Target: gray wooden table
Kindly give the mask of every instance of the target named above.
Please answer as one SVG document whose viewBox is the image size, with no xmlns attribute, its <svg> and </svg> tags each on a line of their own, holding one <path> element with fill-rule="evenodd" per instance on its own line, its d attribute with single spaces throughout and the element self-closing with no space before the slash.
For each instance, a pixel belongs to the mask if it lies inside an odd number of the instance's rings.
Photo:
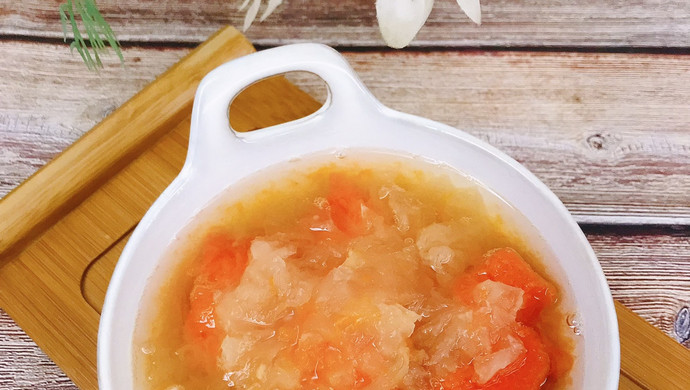
<svg viewBox="0 0 690 390">
<path fill-rule="evenodd" d="M 375 95 L 390 107 L 450 124 L 483 139 L 513 156 L 540 177 L 563 201 L 581 225 L 602 263 L 614 296 L 670 336 L 690 347 L 688 321 L 682 321 L 690 303 L 690 2 L 683 0 L 593 0 L 577 3 L 547 0 L 483 1 L 483 26 L 476 26 L 462 15 L 454 0 L 438 0 L 427 23 L 409 48 L 397 52 L 384 47 L 377 28 L 373 1 L 292 1 L 286 1 L 266 22 L 254 25 L 246 34 L 260 48 L 295 42 L 314 41 L 333 45 L 348 58 Z M 78 56 L 72 55 L 62 41 L 56 1 L 28 0 L 19 2 L 0 0 L 0 193 L 2 197 L 222 25 L 242 26 L 243 14 L 237 11 L 238 1 L 104 0 L 97 2 L 123 44 L 127 64 L 123 69 L 113 57 L 98 75 L 87 71 Z M 0 310 L 0 389 L 65 389 L 75 387 L 5 313 Z"/>
</svg>

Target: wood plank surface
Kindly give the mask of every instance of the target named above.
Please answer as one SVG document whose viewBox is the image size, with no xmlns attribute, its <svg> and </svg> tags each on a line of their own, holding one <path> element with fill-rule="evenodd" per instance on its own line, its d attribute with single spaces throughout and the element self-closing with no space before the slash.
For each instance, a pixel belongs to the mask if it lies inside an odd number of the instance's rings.
<svg viewBox="0 0 690 390">
<path fill-rule="evenodd" d="M 685 389 L 689 381 L 687 368 L 690 364 L 690 351 L 672 340 L 656 332 L 648 332 L 654 328 L 617 301 L 616 308 L 621 338 L 621 372 L 637 386 L 649 389 Z"/>
<path fill-rule="evenodd" d="M 0 230 L 5 232 L 0 238 L 0 263 L 6 253 L 54 223 L 64 214 L 66 208 L 77 204 L 84 198 L 83 193 L 101 184 L 104 180 L 126 164 L 131 157 L 138 154 L 185 117 L 191 106 L 198 83 L 205 74 L 223 62 L 214 58 L 235 58 L 255 51 L 250 43 L 235 30 L 226 29 L 216 34 L 180 62 L 170 68 L 157 79 L 157 87 L 149 85 L 115 111 L 118 115 L 110 116 L 98 124 L 93 131 L 86 133 L 80 141 L 70 146 L 70 153 L 60 155 L 44 168 L 44 172 L 23 184 L 3 199 L 3 210 L 19 209 L 21 205 L 32 204 L 32 212 L 27 214 L 7 213 L 0 220 Z M 117 137 L 118 132 L 129 135 Z"/>
<path fill-rule="evenodd" d="M 4 311 L 0 308 L 0 389 L 7 390 L 26 390 L 31 389 L 72 390 L 77 388 L 63 372 L 26 334 Z"/>
<path fill-rule="evenodd" d="M 690 57 L 677 55 L 505 52 L 448 51 L 444 52 L 373 52 L 344 52 L 365 83 L 379 99 L 392 108 L 434 119 L 465 130 L 503 150 L 527 166 L 557 194 L 580 222 L 637 224 L 644 223 L 690 224 L 690 106 Z M 0 89 L 7 92 L 0 116 L 0 194 L 6 193 L 138 90 L 158 73 L 183 56 L 188 49 L 141 47 L 132 50 L 138 61 L 122 69 L 115 67 L 104 71 L 102 77 L 88 73 L 80 62 L 56 45 L 7 41 L 0 43 L 0 72 L 8 76 L 0 79 Z"/>
<path fill-rule="evenodd" d="M 680 340 L 674 331 L 675 321 L 679 311 L 690 303 L 690 226 L 678 229 L 657 229 L 645 227 L 617 227 L 583 226 L 584 230 L 603 268 L 614 298 L 672 338 L 690 348 L 690 340 Z"/>
<path fill-rule="evenodd" d="M 87 70 L 78 55 L 71 55 L 58 45 L 10 41 L 0 41 L 0 52 L 7 54 L 0 57 L 0 72 L 4 72 L 0 80 L 0 90 L 4 91 L 0 113 L 0 196 L 5 195 L 108 115 L 188 53 L 190 49 L 150 48 L 131 51 L 131 64 L 124 68 L 117 65 L 110 65 L 99 74 L 92 73 Z"/>
<path fill-rule="evenodd" d="M 412 44 L 416 46 L 451 47 L 469 46 L 614 47 L 690 47 L 690 2 L 683 0 L 637 0 L 632 2 L 620 0 L 590 0 L 583 2 L 540 0 L 514 0 L 482 1 L 482 26 L 477 26 L 464 16 L 454 0 L 437 0 L 428 21 Z M 201 2 L 164 0 L 102 0 L 97 3 L 122 41 L 147 42 L 200 42 L 223 25 L 242 26 L 245 13 L 237 10 L 241 0 L 210 0 Z M 376 22 L 374 2 L 353 0 L 337 1 L 289 0 L 284 2 L 264 23 L 257 23 L 247 32 L 248 38 L 258 45 L 274 45 L 300 41 L 315 41 L 340 46 L 383 46 Z M 0 35 L 14 36 L 62 38 L 57 9 L 60 0 L 26 0 L 5 3 L 0 14 Z"/>
<path fill-rule="evenodd" d="M 647 390 L 643 387 L 642 387 L 629 377 L 627 375 L 623 374 L 622 374 L 619 380 L 619 389 L 622 390 Z"/>
</svg>

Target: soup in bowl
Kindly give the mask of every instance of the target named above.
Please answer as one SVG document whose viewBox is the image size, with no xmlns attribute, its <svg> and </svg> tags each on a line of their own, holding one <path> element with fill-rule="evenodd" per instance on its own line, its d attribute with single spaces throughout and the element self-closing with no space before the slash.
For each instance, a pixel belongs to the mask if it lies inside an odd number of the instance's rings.
<svg viewBox="0 0 690 390">
<path fill-rule="evenodd" d="M 262 52 L 227 64 L 208 75 L 200 86 L 195 103 L 188 159 L 181 173 L 146 215 L 125 248 L 108 290 L 99 336 L 99 383 L 103 388 L 171 389 L 230 388 L 247 389 L 617 389 L 619 357 L 617 328 L 611 297 L 600 268 L 584 236 L 558 199 L 528 171 L 495 149 L 463 133 L 434 122 L 391 111 L 374 100 L 339 55 L 321 45 L 296 45 Z M 324 78 L 332 93 L 322 109 L 302 120 L 242 135 L 228 130 L 226 107 L 236 92 L 257 79 L 292 70 L 307 70 Z"/>
</svg>

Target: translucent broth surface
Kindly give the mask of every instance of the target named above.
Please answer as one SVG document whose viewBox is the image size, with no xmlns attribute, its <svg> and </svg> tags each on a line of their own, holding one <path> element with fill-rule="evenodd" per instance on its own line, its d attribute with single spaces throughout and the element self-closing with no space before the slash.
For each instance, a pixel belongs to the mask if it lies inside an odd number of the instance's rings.
<svg viewBox="0 0 690 390">
<path fill-rule="evenodd" d="M 320 156 L 294 169 L 269 170 L 223 195 L 201 213 L 177 239 L 168 254 L 174 269 L 149 287 L 148 300 L 135 331 L 135 359 L 139 389 L 213 389 L 234 388 L 261 389 L 499 389 L 500 379 L 524 366 L 533 334 L 537 335 L 549 357 L 549 371 L 542 389 L 566 388 L 570 383 L 568 374 L 573 362 L 574 340 L 568 329 L 559 289 L 545 271 L 538 254 L 528 248 L 514 226 L 507 226 L 494 206 L 502 202 L 482 186 L 452 170 L 416 160 L 383 155 L 367 154 L 342 158 Z M 526 324 L 519 321 L 521 302 L 528 300 L 524 290 L 482 277 L 488 253 L 499 248 L 513 248 L 548 284 L 557 301 Z"/>
</svg>

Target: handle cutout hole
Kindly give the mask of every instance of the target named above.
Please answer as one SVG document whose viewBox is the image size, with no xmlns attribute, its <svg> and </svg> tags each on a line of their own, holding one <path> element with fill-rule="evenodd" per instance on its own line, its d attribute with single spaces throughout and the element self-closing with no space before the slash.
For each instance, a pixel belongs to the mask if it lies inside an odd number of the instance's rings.
<svg viewBox="0 0 690 390">
<path fill-rule="evenodd" d="M 229 109 L 230 126 L 234 131 L 243 133 L 298 120 L 312 114 L 321 108 L 325 103 L 329 94 L 327 85 L 322 79 L 313 73 L 302 71 L 295 71 L 267 78 L 250 85 L 237 95 L 230 104 Z"/>
</svg>

